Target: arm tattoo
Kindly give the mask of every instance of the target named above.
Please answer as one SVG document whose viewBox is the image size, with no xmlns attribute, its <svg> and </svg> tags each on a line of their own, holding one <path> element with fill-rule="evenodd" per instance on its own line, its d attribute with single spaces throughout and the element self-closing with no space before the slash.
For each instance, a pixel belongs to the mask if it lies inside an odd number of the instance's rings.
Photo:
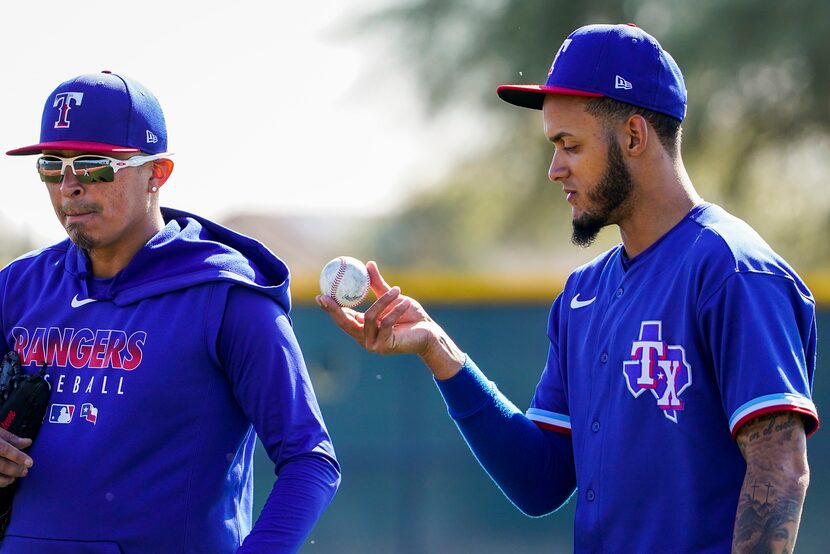
<svg viewBox="0 0 830 554">
<path fill-rule="evenodd" d="M 781 411 L 762 415 L 751 420 L 738 431 L 737 438 L 738 445 L 747 463 L 747 470 L 741 491 L 736 516 L 733 541 L 733 553 L 757 554 L 770 552 L 781 553 L 792 553 L 800 521 L 802 507 L 809 479 L 806 455 L 806 440 L 803 424 L 799 415 L 791 411 Z"/>
</svg>

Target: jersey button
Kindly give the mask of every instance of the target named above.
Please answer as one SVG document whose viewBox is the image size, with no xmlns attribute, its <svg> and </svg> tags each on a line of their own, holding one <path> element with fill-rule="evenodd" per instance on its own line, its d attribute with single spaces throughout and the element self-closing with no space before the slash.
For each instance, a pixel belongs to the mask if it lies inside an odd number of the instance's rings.
<svg viewBox="0 0 830 554">
<path fill-rule="evenodd" d="M 593 490 L 592 489 L 588 489 L 586 493 L 586 498 L 589 502 L 593 502 L 595 499 L 595 494 Z"/>
<path fill-rule="evenodd" d="M 603 364 L 607 362 L 608 358 L 608 354 L 605 352 L 603 352 L 600 357 L 600 360 Z"/>
<path fill-rule="evenodd" d="M 623 294 L 624 290 L 621 286 L 620 288 L 618 288 L 615 294 L 617 298 L 621 297 Z"/>
<path fill-rule="evenodd" d="M 591 426 L 592 431 L 595 433 L 597 433 L 598 432 L 600 428 L 600 424 L 598 421 L 594 421 Z"/>
</svg>

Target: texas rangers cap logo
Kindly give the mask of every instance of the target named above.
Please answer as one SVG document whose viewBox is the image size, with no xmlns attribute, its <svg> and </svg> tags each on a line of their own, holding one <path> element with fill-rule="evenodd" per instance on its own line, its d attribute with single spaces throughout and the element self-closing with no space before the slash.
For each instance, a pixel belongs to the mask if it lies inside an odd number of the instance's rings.
<svg viewBox="0 0 830 554">
<path fill-rule="evenodd" d="M 679 345 L 668 345 L 662 338 L 662 321 L 642 321 L 640 330 L 639 339 L 632 341 L 631 360 L 623 362 L 623 370 L 627 388 L 636 399 L 648 389 L 656 400 L 657 408 L 663 411 L 664 416 L 675 423 L 679 422 L 677 412 L 685 408 L 680 396 L 692 383 L 691 367 L 686 361 L 684 348 Z"/>
<path fill-rule="evenodd" d="M 83 93 L 79 92 L 64 92 L 56 94 L 56 95 L 52 106 L 59 109 L 59 115 L 58 119 L 54 124 L 54 128 L 70 128 L 70 122 L 68 118 L 69 112 L 74 105 L 82 105 Z"/>
<path fill-rule="evenodd" d="M 548 73 L 548 77 L 553 73 L 556 62 L 559 58 L 561 54 L 565 52 L 568 48 L 572 41 L 573 40 L 569 38 L 564 40 L 563 44 L 560 47 L 550 67 Z"/>
</svg>

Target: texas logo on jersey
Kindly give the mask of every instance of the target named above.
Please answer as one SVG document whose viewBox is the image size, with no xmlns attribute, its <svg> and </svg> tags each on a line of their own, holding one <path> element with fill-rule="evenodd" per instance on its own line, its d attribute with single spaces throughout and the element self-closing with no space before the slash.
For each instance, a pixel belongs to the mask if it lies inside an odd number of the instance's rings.
<svg viewBox="0 0 830 554">
<path fill-rule="evenodd" d="M 642 321 L 638 340 L 632 341 L 631 360 L 623 362 L 623 370 L 627 388 L 636 399 L 646 390 L 650 391 L 656 400 L 657 406 L 669 420 L 677 424 L 677 411 L 685 409 L 680 396 L 692 383 L 691 366 L 686 362 L 684 347 L 677 345 L 668 345 L 662 338 L 662 321 Z"/>
<path fill-rule="evenodd" d="M 95 424 L 97 420 L 98 413 L 98 409 L 91 403 L 84 403 L 81 408 L 80 417 L 91 423 Z"/>
</svg>

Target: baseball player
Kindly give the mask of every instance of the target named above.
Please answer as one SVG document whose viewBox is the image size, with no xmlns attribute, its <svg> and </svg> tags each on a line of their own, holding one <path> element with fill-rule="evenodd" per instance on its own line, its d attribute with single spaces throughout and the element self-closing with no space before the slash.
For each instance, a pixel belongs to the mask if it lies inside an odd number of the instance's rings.
<svg viewBox="0 0 830 554">
<path fill-rule="evenodd" d="M 363 314 L 337 307 L 331 299 L 318 296 L 318 302 L 341 328 L 371 352 L 419 354 L 432 372 L 452 416 L 479 461 L 507 496 L 525 513 L 536 516 L 554 511 L 574 494 L 576 498 L 574 541 L 576 552 L 631 553 L 762 552 L 771 536 L 792 551 L 809 477 L 804 439 L 819 426 L 811 394 L 816 346 L 815 301 L 801 279 L 747 224 L 698 196 L 684 167 L 680 152 L 680 128 L 686 112 L 686 89 L 678 65 L 653 37 L 633 25 L 590 25 L 576 30 L 562 43 L 544 85 L 505 85 L 497 90 L 502 100 L 542 111 L 545 132 L 555 149 L 548 176 L 561 184 L 573 211 L 573 242 L 588 245 L 603 226 L 617 224 L 623 242 L 573 272 L 552 306 L 548 322 L 549 354 L 529 409 L 522 415 L 414 299 L 387 285 L 373 262 L 368 263 L 376 302 Z"/>
<path fill-rule="evenodd" d="M 18 352 L 22 366 L 33 372 L 46 363 L 52 391 L 45 422 L 33 444 L 0 430 L 0 486 L 19 482 L 1 552 L 75 553 L 296 552 L 339 485 L 339 468 L 290 321 L 289 273 L 284 263 L 260 243 L 195 215 L 159 207 L 159 194 L 173 170 L 162 109 L 151 92 L 135 80 L 106 71 L 77 77 L 60 84 L 45 102 L 39 143 L 10 151 L 9 155 L 37 155 L 36 168 L 69 239 L 15 260 L 0 272 L 0 347 Z M 252 528 L 252 462 L 257 435 L 275 465 L 278 481 Z"/>
</svg>

